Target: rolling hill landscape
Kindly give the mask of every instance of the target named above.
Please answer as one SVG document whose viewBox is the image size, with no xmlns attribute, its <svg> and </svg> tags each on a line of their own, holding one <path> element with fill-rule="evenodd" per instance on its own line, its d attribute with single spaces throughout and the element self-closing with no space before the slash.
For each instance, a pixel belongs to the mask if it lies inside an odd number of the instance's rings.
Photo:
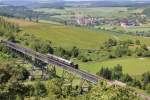
<svg viewBox="0 0 150 100">
<path fill-rule="evenodd" d="M 90 1 L 62 0 L 54 1 L 40 0 L 36 1 L 32 0 L 23 1 L 15 0 L 14 1 L 8 0 L 0 2 L 0 47 L 0 99 L 5 100 L 81 100 L 150 100 L 150 14 L 149 16 L 150 3 L 148 0 L 134 1 L 128 0 L 120 1 L 116 0 L 104 1 L 99 0 L 95 1 Z"/>
</svg>

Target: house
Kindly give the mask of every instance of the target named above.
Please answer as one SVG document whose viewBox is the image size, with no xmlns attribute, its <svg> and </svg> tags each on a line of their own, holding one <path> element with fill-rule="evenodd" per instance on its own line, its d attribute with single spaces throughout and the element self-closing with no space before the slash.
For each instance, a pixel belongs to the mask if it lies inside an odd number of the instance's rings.
<svg viewBox="0 0 150 100">
<path fill-rule="evenodd" d="M 83 26 L 92 25 L 96 25 L 100 23 L 101 21 L 101 19 L 100 18 L 92 17 L 79 17 L 81 18 L 76 18 L 76 20 L 77 24 Z"/>
<path fill-rule="evenodd" d="M 138 20 L 131 20 L 125 19 L 120 21 L 120 26 L 126 28 L 134 26 L 140 26 L 141 25 Z"/>
</svg>

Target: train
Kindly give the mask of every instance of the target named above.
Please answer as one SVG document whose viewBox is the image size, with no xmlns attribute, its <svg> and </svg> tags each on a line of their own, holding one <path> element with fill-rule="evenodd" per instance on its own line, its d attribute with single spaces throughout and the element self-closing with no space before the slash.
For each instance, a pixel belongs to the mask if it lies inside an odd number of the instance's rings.
<svg viewBox="0 0 150 100">
<path fill-rule="evenodd" d="M 74 64 L 73 62 L 59 57 L 51 54 L 47 54 L 48 58 L 51 59 L 52 59 L 61 63 L 67 66 L 69 66 L 76 69 L 80 69 L 79 68 L 78 64 Z"/>
<path fill-rule="evenodd" d="M 38 57 L 38 58 L 43 60 L 44 59 L 47 63 L 47 58 L 54 61 L 54 62 L 58 62 L 60 65 L 67 66 L 77 69 L 79 69 L 79 68 L 78 64 L 75 64 L 71 61 L 64 59 L 60 57 L 58 57 L 54 55 L 50 54 L 44 55 L 40 53 L 30 50 L 32 49 L 27 49 L 15 44 L 15 43 L 8 41 L 0 40 L 1 43 L 6 43 L 6 45 L 8 45 L 13 48 L 15 49 L 16 47 L 18 51 L 25 53 L 31 54 L 37 57 Z"/>
</svg>

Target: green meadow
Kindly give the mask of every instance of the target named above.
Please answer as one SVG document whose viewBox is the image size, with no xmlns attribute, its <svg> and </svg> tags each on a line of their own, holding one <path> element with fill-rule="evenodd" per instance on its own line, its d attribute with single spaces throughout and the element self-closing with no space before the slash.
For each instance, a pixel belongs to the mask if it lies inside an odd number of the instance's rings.
<svg viewBox="0 0 150 100">
<path fill-rule="evenodd" d="M 109 38 L 113 38 L 113 34 L 107 33 L 109 32 L 102 31 L 98 32 L 88 29 L 78 27 L 68 26 L 59 25 L 45 24 L 40 24 L 38 25 L 37 25 L 25 27 L 22 29 L 26 32 L 31 33 L 40 38 L 45 40 L 49 40 L 52 41 L 53 44 L 57 46 L 61 46 L 66 48 L 70 48 L 71 47 L 76 46 L 82 49 L 84 49 L 99 48 L 102 43 Z"/>
<path fill-rule="evenodd" d="M 39 38 L 43 40 L 50 40 L 54 46 L 61 46 L 65 48 L 69 48 L 75 46 L 79 47 L 81 49 L 94 49 L 99 48 L 101 44 L 105 42 L 107 39 L 112 38 L 119 40 L 125 40 L 130 39 L 134 41 L 137 39 L 141 40 L 141 42 L 146 44 L 150 46 L 150 42 L 149 38 L 147 38 L 136 36 L 132 36 L 124 34 L 120 34 L 112 32 L 100 30 L 97 30 L 85 28 L 70 26 L 66 26 L 53 23 L 41 23 L 33 24 L 35 23 L 25 22 L 25 26 L 23 21 L 20 21 L 23 32 L 27 32 L 28 33 L 33 34 Z M 149 70 L 150 70 L 150 59 L 146 58 L 139 58 L 130 57 L 126 58 L 121 58 L 108 60 L 101 62 L 95 61 L 97 62 L 92 61 L 94 62 L 83 63 L 79 61 L 74 61 L 78 63 L 79 63 L 81 69 L 88 71 L 95 74 L 95 73 L 99 71 L 102 66 L 107 67 L 113 67 L 118 64 L 120 64 L 124 67 L 123 68 L 124 73 L 128 73 L 134 76 L 137 76 Z"/>
<path fill-rule="evenodd" d="M 140 58 L 128 57 L 126 58 L 121 58 L 108 60 L 100 62 L 92 62 L 84 63 L 77 61 L 75 62 L 78 62 L 80 66 L 81 69 L 86 70 L 90 72 L 95 74 L 96 73 L 103 67 L 113 68 L 114 66 L 118 64 L 122 65 L 124 73 L 129 73 L 129 74 L 134 76 L 138 76 L 145 72 L 150 71 L 150 58 Z"/>
<path fill-rule="evenodd" d="M 33 34 L 38 37 L 44 40 L 50 40 L 53 44 L 57 46 L 61 46 L 66 48 L 70 48 L 71 47 L 76 46 L 81 49 L 95 49 L 99 48 L 101 44 L 105 42 L 107 39 L 112 38 L 119 40 L 123 40 L 132 39 L 134 42 L 137 39 L 141 40 L 141 42 L 146 44 L 149 45 L 150 45 L 150 42 L 148 38 L 133 36 L 122 34 L 117 34 L 112 32 L 100 30 L 99 31 L 93 30 L 86 28 L 77 27 L 71 26 L 67 26 L 55 24 L 46 24 L 40 23 L 35 25 L 29 26 L 27 26 L 23 27 L 23 31 Z"/>
</svg>

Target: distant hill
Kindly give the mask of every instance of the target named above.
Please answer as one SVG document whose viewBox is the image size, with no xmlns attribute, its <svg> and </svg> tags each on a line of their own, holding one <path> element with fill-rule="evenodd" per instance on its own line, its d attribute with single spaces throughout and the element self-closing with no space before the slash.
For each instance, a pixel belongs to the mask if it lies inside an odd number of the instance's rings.
<svg viewBox="0 0 150 100">
<path fill-rule="evenodd" d="M 75 5 L 78 6 L 85 6 L 86 5 L 88 7 L 120 7 L 124 6 L 129 7 L 144 7 L 148 5 L 150 5 L 150 1 L 142 1 L 142 2 L 138 0 L 137 1 L 135 0 L 136 1 L 131 0 L 133 1 L 129 0 L 107 0 L 109 1 L 105 0 L 106 1 L 102 0 L 104 1 L 80 1 L 78 2 L 74 1 L 66 2 L 68 6 L 69 4 L 71 7 L 71 4 L 75 6 Z"/>
<path fill-rule="evenodd" d="M 92 1 L 93 0 L 89 1 L 81 1 L 77 0 L 79 2 L 76 2 L 76 0 L 73 1 L 67 0 L 1 0 L 0 4 L 1 3 L 9 5 L 18 6 L 25 6 L 29 8 L 44 7 L 57 8 L 61 8 L 67 6 L 73 7 L 71 6 L 79 7 L 77 6 L 82 7 L 82 6 L 86 7 L 84 6 L 89 7 L 109 7 L 118 6 L 137 7 L 144 7 L 148 5 L 150 5 L 150 1 L 148 0 L 140 1 L 142 0 L 107 0 L 109 1 L 104 0 Z"/>
<path fill-rule="evenodd" d="M 144 15 L 145 13 L 145 15 L 150 17 L 150 7 L 146 8 L 145 8 L 143 12 Z"/>
<path fill-rule="evenodd" d="M 34 4 L 36 3 L 30 0 L 1 0 L 1 3 L 9 5 L 18 6 L 25 6 L 33 4 Z"/>
<path fill-rule="evenodd" d="M 1 0 L 0 3 L 8 5 L 17 6 L 25 6 L 29 8 L 44 7 L 48 7 L 46 6 L 51 7 L 55 7 L 64 6 L 63 0 Z"/>
</svg>

